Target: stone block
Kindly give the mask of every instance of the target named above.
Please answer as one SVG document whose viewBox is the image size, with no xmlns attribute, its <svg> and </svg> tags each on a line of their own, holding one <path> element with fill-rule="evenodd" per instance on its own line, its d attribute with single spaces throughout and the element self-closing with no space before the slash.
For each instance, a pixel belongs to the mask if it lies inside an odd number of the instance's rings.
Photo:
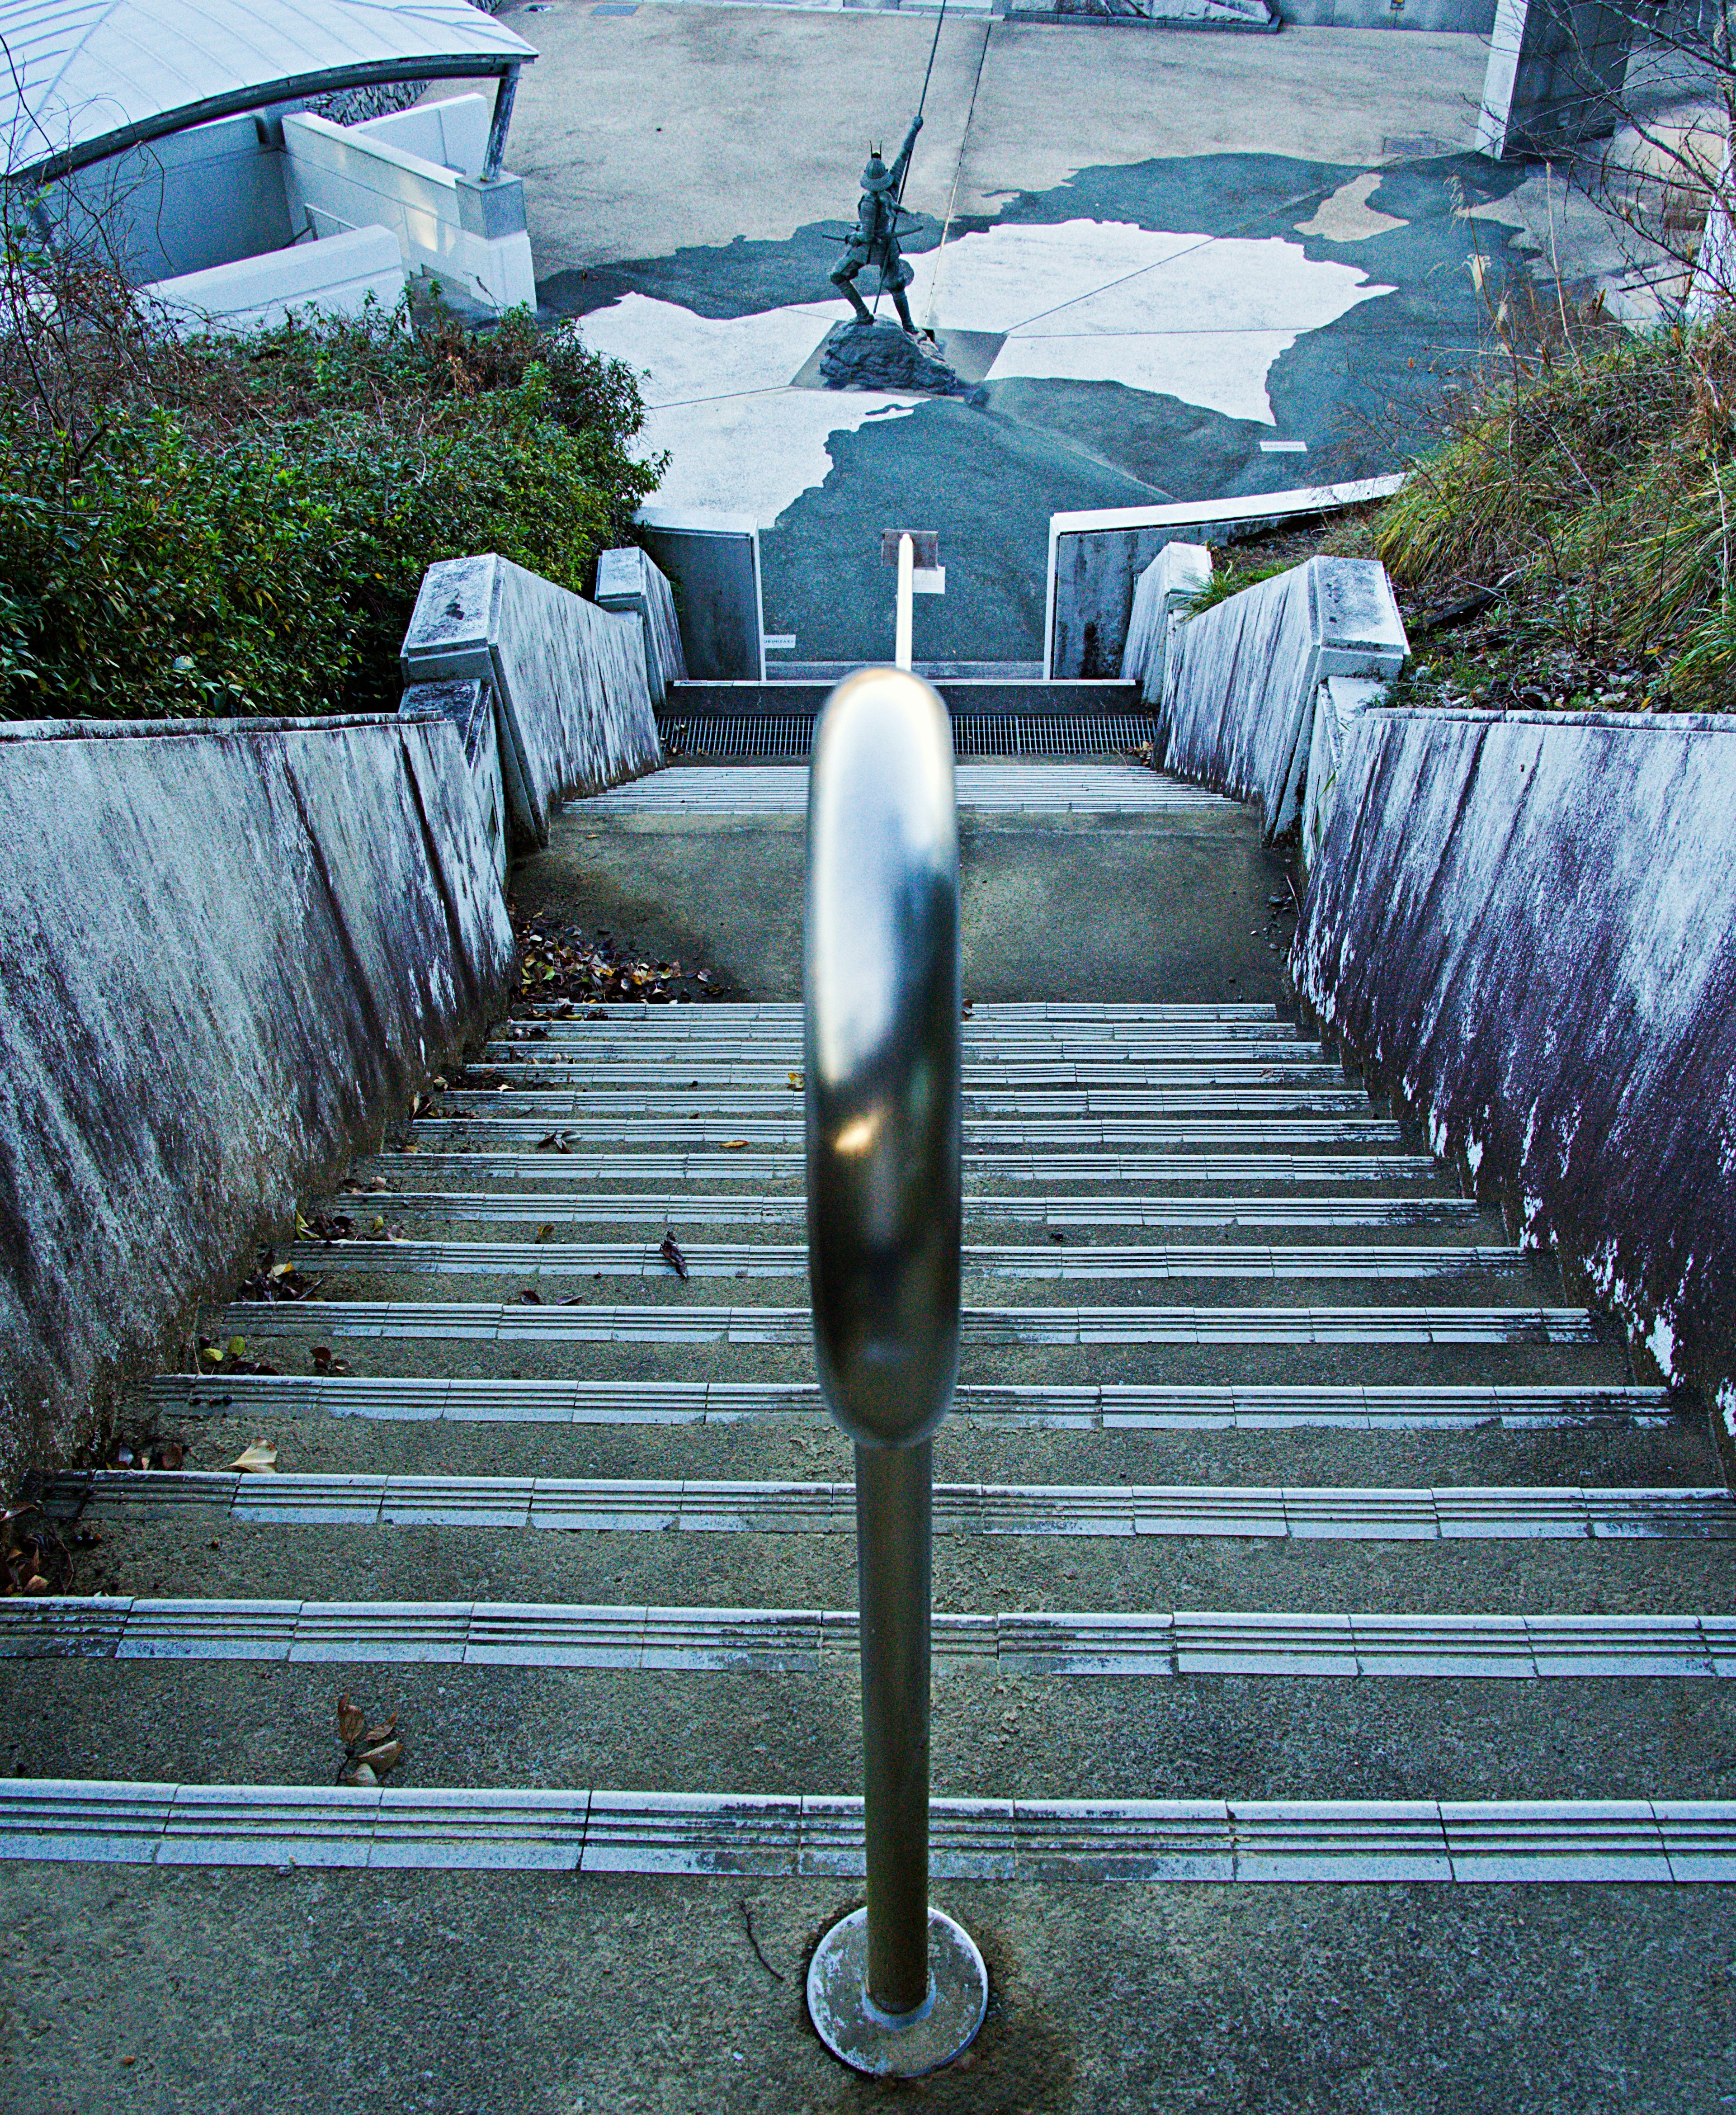
<svg viewBox="0 0 1736 2115">
<path fill-rule="evenodd" d="M 639 618 L 644 640 L 648 678 L 653 704 L 662 706 L 670 685 L 688 680 L 680 634 L 670 583 L 644 549 L 633 545 L 602 553 L 598 561 L 595 599 L 599 608 L 615 612 L 632 612 Z"/>
<path fill-rule="evenodd" d="M 1122 678 L 1140 682 L 1142 700 L 1151 705 L 1161 701 L 1170 641 L 1175 627 L 1192 599 L 1211 583 L 1213 569 L 1209 546 L 1175 542 L 1166 546 L 1140 575 L 1135 588 L 1128 637 L 1121 666 Z"/>
<path fill-rule="evenodd" d="M 1297 821 L 1319 689 L 1330 677 L 1390 681 L 1408 654 L 1408 640 L 1385 568 L 1372 560 L 1317 557 L 1183 621 L 1170 641 L 1160 713 L 1165 768 L 1234 797 L 1261 801 L 1268 842 Z"/>
<path fill-rule="evenodd" d="M 559 801 L 621 782 L 657 767 L 662 758 L 647 673 L 642 628 L 635 614 L 610 613 L 493 553 L 439 562 L 425 575 L 401 654 L 406 684 L 465 679 L 488 682 L 494 694 L 507 810 L 513 828 L 532 844 L 546 843 L 550 814 Z"/>
</svg>

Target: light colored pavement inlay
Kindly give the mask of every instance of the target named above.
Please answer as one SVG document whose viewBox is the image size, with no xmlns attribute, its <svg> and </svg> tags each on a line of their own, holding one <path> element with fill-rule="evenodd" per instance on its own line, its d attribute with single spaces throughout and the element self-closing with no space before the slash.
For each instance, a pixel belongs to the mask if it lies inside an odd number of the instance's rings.
<svg viewBox="0 0 1736 2115">
<path fill-rule="evenodd" d="M 843 1796 L 584 1790 L 395 1789 L 0 1779 L 0 1858 L 136 1865 L 347 1868 L 859 1878 L 864 1870 L 862 1801 Z M 1289 1883 L 1412 1881 L 1697 1883 L 1736 1881 L 1736 1802 L 1661 1801 L 1522 1802 L 1114 1801 L 965 1801 L 937 1798 L 931 1803 L 932 1869 L 937 1877 L 1040 1882 Z"/>
<path fill-rule="evenodd" d="M 1616 1539 L 1736 1537 L 1736 1501 L 1727 1489 L 1541 1486 L 1390 1488 L 1207 1486 L 1028 1486 L 940 1484 L 934 1488 L 934 1531 L 946 1535 L 1219 1536 L 1317 1539 Z M 293 1526 L 334 1524 L 506 1527 L 619 1532 L 855 1533 L 853 1484 L 393 1475 L 98 1471 L 61 1475 L 47 1485 L 45 1501 L 59 1512 L 169 1505 L 216 1508 L 234 1520 Z"/>
<path fill-rule="evenodd" d="M 962 812 L 1103 814 L 1222 807 L 1223 797 L 1132 764 L 964 763 L 956 767 L 958 804 Z M 578 819 L 693 814 L 806 815 L 808 775 L 806 765 L 673 766 L 573 804 L 570 812 Z"/>
<path fill-rule="evenodd" d="M 1399 1125 L 1381 1116 L 1354 1112 L 1336 1116 L 1213 1116 L 1157 1111 L 1144 1116 L 967 1117 L 964 1126 L 967 1160 L 987 1149 L 1046 1153 L 1057 1147 L 1183 1150 L 1207 1147 L 1285 1150 L 1303 1146 L 1363 1144 L 1395 1146 L 1404 1143 Z M 634 1117 L 589 1111 L 568 1117 L 496 1117 L 491 1113 L 444 1118 L 432 1114 L 418 1121 L 414 1138 L 428 1149 L 469 1145 L 474 1151 L 517 1141 L 545 1152 L 584 1148 L 601 1142 L 666 1152 L 673 1131 L 691 1149 L 727 1149 L 726 1141 L 794 1153 L 803 1143 L 801 1106 L 791 1094 L 788 1113 L 780 1117 L 742 1113 Z M 583 1123 L 576 1135 L 563 1135 L 562 1124 Z"/>
<path fill-rule="evenodd" d="M 0 1659 L 90 1659 L 584 1668 L 613 1672 L 752 1670 L 793 1673 L 858 1661 L 857 1617 L 853 1611 L 546 1603 L 328 1602 L 46 1596 L 0 1601 Z M 1175 1677 L 1204 1675 L 1548 1678 L 1584 1677 L 1736 1677 L 1736 1616 L 1672 1616 L 1280 1613 L 1179 1610 L 1130 1613 L 1059 1612 L 934 1616 L 932 1647 L 937 1667 L 982 1661 L 1016 1674 Z"/>
<path fill-rule="evenodd" d="M 777 1793 L 361 1789 L 338 1785 L 175 1785 L 85 1778 L 3 1778 L 0 1782 L 0 1857 L 131 1865 L 271 1865 L 466 1872 L 594 1872 L 859 1877 L 863 1872 L 863 1801 Z M 1418 1880 L 1726 1883 L 1736 1879 L 1736 1801 L 1701 1800 L 932 1800 L 932 1873 L 948 1880 L 1135 1880 L 1287 1883 Z"/>
<path fill-rule="evenodd" d="M 962 1312 L 961 1334 L 964 1346 L 1161 1344 L 1385 1344 L 1588 1343 L 1598 1341 L 1591 1316 L 1582 1309 L 1528 1307 L 1205 1308 L 969 1308 Z M 559 1305 L 483 1302 L 332 1301 L 308 1300 L 284 1303 L 241 1302 L 225 1310 L 225 1333 L 263 1336 L 311 1332 L 347 1339 L 696 1344 L 723 1342 L 808 1347 L 813 1333 L 808 1309 L 750 1306 Z"/>
<path fill-rule="evenodd" d="M 1521 1430 L 1667 1425 L 1674 1414 L 1666 1390 L 1642 1387 L 1434 1386 L 1391 1387 L 1198 1386 L 1114 1384 L 962 1386 L 955 1392 L 954 1414 L 969 1424 L 991 1429 L 1070 1430 L 1259 1430 L 1343 1429 L 1360 1431 Z M 723 1425 L 784 1416 L 827 1417 L 814 1383 L 797 1382 L 555 1381 L 538 1379 L 268 1375 L 167 1376 L 149 1383 L 142 1393 L 163 1415 L 221 1416 L 233 1407 L 263 1415 L 326 1415 L 392 1420 L 589 1425 Z"/>
<path fill-rule="evenodd" d="M 1259 1246 L 1227 1243 L 1201 1246 L 965 1246 L 962 1259 L 966 1273 L 1028 1280 L 1184 1280 L 1200 1278 L 1389 1279 L 1513 1271 L 1526 1259 L 1515 1246 L 1394 1245 Z M 543 1242 L 427 1241 L 400 1239 L 297 1244 L 291 1259 L 304 1273 L 356 1271 L 411 1275 L 483 1274 L 524 1278 L 620 1277 L 666 1280 L 676 1274 L 657 1244 Z M 808 1270 L 806 1244 L 694 1242 L 680 1244 L 684 1264 L 692 1278 L 805 1279 Z"/>
</svg>

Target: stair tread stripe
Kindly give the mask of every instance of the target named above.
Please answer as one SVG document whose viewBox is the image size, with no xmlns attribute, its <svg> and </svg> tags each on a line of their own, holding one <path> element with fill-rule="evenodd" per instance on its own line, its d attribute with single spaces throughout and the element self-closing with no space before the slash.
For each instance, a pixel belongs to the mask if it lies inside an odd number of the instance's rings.
<svg viewBox="0 0 1736 2115">
<path fill-rule="evenodd" d="M 0 1602 L 0 1659 L 101 1659 L 583 1667 L 605 1671 L 807 1671 L 857 1658 L 857 1622 L 854 1611 L 515 1603 L 387 1603 L 42 1596 Z M 1736 1616 L 1669 1616 L 1308 1613 L 1182 1610 L 1118 1613 L 1054 1611 L 934 1616 L 932 1649 L 940 1664 L 983 1660 L 1011 1672 L 1077 1676 L 1291 1675 L 1313 1677 L 1736 1677 Z"/>
<path fill-rule="evenodd" d="M 1372 1306 L 1365 1308 L 1033 1307 L 967 1308 L 961 1315 L 961 1338 L 967 1347 L 1033 1343 L 1072 1346 L 1125 1343 L 1369 1343 L 1442 1345 L 1491 1342 L 1590 1343 L 1598 1341 L 1592 1319 L 1583 1308 Z M 224 1333 L 277 1333 L 309 1329 L 344 1338 L 758 1344 L 806 1347 L 812 1337 L 807 1307 L 522 1304 L 479 1301 L 308 1301 L 236 1303 L 225 1311 Z"/>
<path fill-rule="evenodd" d="M 1208 1277 L 1399 1278 L 1518 1270 L 1529 1260 L 1526 1252 L 1512 1245 L 1249 1245 L 1225 1243 L 1195 1246 L 1105 1244 L 1081 1246 L 966 1246 L 962 1258 L 964 1271 L 1030 1280 L 1157 1279 Z M 303 1271 L 370 1270 L 389 1274 L 484 1273 L 532 1278 L 584 1273 L 665 1279 L 671 1270 L 657 1243 L 441 1241 L 399 1238 L 297 1243 L 290 1258 Z M 692 1278 L 807 1278 L 808 1263 L 807 1244 L 684 1242 L 682 1255 Z"/>
<path fill-rule="evenodd" d="M 1636 1539 L 1736 1537 L 1736 1499 L 1726 1488 L 1546 1486 L 1377 1488 L 1207 1485 L 1074 1486 L 937 1484 L 934 1490 L 934 1531 L 945 1535 L 1220 1535 L 1309 1539 Z M 853 1483 L 384 1475 L 98 1470 L 59 1475 L 45 1486 L 46 1502 L 57 1507 L 193 1504 L 220 1508 L 236 1520 L 280 1524 L 449 1525 L 640 1531 L 855 1533 Z"/>
<path fill-rule="evenodd" d="M 1000 1197 L 968 1195 L 965 1218 L 1056 1226 L 1158 1228 L 1191 1227 L 1369 1227 L 1478 1220 L 1482 1210 L 1473 1199 L 1447 1195 L 1307 1200 L 1276 1197 L 1185 1198 Z M 354 1215 L 386 1210 L 424 1218 L 506 1223 L 520 1220 L 570 1224 L 666 1224 L 677 1214 L 699 1223 L 801 1224 L 805 1221 L 806 1198 L 799 1193 L 648 1193 L 511 1192 L 436 1191 L 345 1193 L 337 1201 Z"/>
<path fill-rule="evenodd" d="M 1640 1386 L 1347 1386 L 1128 1384 L 965 1385 L 955 1390 L 955 1414 L 977 1426 L 1077 1430 L 1310 1429 L 1473 1430 L 1481 1427 L 1528 1429 L 1670 1423 L 1674 1413 L 1668 1390 Z M 322 1414 L 465 1422 L 551 1422 L 576 1425 L 730 1424 L 782 1415 L 828 1416 L 813 1382 L 603 1381 L 493 1379 L 186 1374 L 165 1376 L 144 1385 L 146 1399 L 183 1415 L 215 1415 L 235 1405 L 278 1415 Z"/>
<path fill-rule="evenodd" d="M 0 1782 L 0 1858 L 170 1865 L 524 1870 L 859 1878 L 864 1868 L 861 1799 L 817 1795 L 694 1794 L 590 1789 L 378 1788 L 8 1778 Z M 937 1876 L 1051 1882 L 1599 1882 L 1689 1884 L 1736 1881 L 1736 1801 L 1660 1800 L 1528 1801 L 983 1801 L 935 1798 L 931 1804 L 932 1869 Z"/>
<path fill-rule="evenodd" d="M 963 1157 L 964 1175 L 1046 1182 L 1065 1180 L 1126 1182 L 1268 1181 L 1286 1182 L 1371 1181 L 1439 1177 L 1440 1165 L 1427 1155 L 1375 1152 L 1320 1156 L 1270 1152 L 1253 1155 L 1158 1154 L 1060 1154 L 967 1152 Z M 363 1165 L 376 1172 L 424 1177 L 448 1167 L 471 1180 L 486 1177 L 524 1183 L 579 1178 L 643 1181 L 731 1177 L 739 1179 L 799 1180 L 806 1169 L 802 1151 L 726 1151 L 697 1140 L 690 1151 L 640 1147 L 631 1154 L 592 1149 L 582 1139 L 560 1152 L 518 1152 L 494 1147 L 432 1152 L 424 1148 L 374 1154 Z"/>
</svg>

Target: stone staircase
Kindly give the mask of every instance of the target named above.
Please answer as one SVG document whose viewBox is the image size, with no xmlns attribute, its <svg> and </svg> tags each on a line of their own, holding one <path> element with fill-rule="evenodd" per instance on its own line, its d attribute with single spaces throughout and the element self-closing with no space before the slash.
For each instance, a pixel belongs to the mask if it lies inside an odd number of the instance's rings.
<svg viewBox="0 0 1736 2115">
<path fill-rule="evenodd" d="M 1733 1890 L 1689 1886 L 1736 1874 L 1736 1619 L 1726 1612 L 1736 1508 L 1698 1424 L 1633 1373 L 1624 1347 L 1298 1025 L 1265 1001 L 1072 1002 L 970 1005 L 964 1041 L 965 1293 L 962 1384 L 936 1447 L 935 1893 L 980 1934 L 995 1983 L 976 2072 L 935 2082 L 937 2106 L 1143 2107 L 1161 2067 L 1179 2107 L 1714 2107 L 1731 2086 Z M 240 1957 L 281 1975 L 307 2032 L 197 2058 L 220 2106 L 263 2107 L 305 2076 L 349 2107 L 355 2053 L 402 2065 L 401 2105 L 449 2109 L 865 2106 L 801 2026 L 804 1950 L 856 1885 L 861 1860 L 850 1452 L 816 1396 L 805 1300 L 799 1007 L 743 1002 L 517 1021 L 337 1199 L 357 1237 L 295 1248 L 311 1297 L 232 1304 L 208 1334 L 244 1347 L 209 1373 L 161 1379 L 132 1407 L 190 1443 L 183 1469 L 61 1476 L 51 1506 L 98 1535 L 86 1597 L 0 1603 L 11 1775 L 0 1781 L 0 1846 L 16 1859 L 11 1943 L 37 1951 L 16 2009 L 40 2037 L 60 1990 L 89 1987 L 49 1935 L 72 1923 L 213 1998 Z M 1202 795 L 1122 765 L 964 765 L 960 797 L 1017 816 L 1099 800 L 1159 831 Z M 587 829 L 678 805 L 749 820 L 799 803 L 800 768 L 686 766 L 583 805 Z M 379 1789 L 336 1787 L 337 1693 L 396 1716 L 409 1759 Z M 319 2039 L 319 1992 L 359 2007 L 342 2062 Z M 278 1449 L 274 1475 L 222 1467 L 262 1436 Z M 1455 2017 L 1413 2010 L 1450 1965 Z"/>
</svg>

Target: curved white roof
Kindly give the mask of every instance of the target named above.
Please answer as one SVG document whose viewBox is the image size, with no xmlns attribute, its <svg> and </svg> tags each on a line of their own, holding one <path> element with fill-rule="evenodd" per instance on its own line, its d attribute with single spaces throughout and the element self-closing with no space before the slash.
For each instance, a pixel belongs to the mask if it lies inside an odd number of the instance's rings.
<svg viewBox="0 0 1736 2115">
<path fill-rule="evenodd" d="M 55 175 L 200 122 L 272 103 L 379 81 L 497 73 L 537 56 L 533 46 L 465 0 L 0 0 L 0 132 L 8 173 Z"/>
</svg>

